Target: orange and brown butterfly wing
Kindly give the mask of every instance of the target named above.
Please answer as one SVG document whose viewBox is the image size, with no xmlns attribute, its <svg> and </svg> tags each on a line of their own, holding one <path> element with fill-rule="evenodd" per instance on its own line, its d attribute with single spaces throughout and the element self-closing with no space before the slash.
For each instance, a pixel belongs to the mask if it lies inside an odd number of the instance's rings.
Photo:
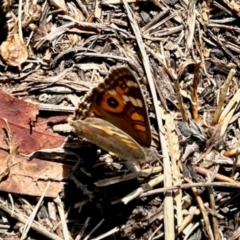
<svg viewBox="0 0 240 240">
<path fill-rule="evenodd" d="M 109 74 L 105 79 L 103 83 L 101 83 L 95 88 L 80 102 L 78 110 L 75 113 L 74 119 L 84 119 L 88 117 L 96 117 L 101 118 L 109 122 L 129 135 L 143 147 L 149 147 L 151 143 L 151 133 L 148 115 L 144 98 L 138 81 L 129 68 L 123 66 L 121 67 L 112 68 Z"/>
</svg>

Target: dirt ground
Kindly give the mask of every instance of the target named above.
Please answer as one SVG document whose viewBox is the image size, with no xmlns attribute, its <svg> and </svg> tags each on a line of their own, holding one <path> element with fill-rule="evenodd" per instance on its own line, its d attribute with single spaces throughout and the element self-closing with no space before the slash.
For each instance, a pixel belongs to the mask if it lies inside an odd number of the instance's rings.
<svg viewBox="0 0 240 240">
<path fill-rule="evenodd" d="M 206 1 L 188 0 L 121 0 L 104 0 L 66 1 L 62 0 L 36 1 L 2 1 L 0 13 L 0 42 L 1 46 L 0 65 L 0 130 L 0 170 L 0 239 L 52 239 L 57 240 L 144 239 L 191 239 L 232 240 L 240 238 L 240 213 L 239 209 L 240 169 L 239 154 L 240 150 L 239 111 L 240 92 L 239 88 L 240 46 L 240 1 L 234 0 Z"/>
</svg>

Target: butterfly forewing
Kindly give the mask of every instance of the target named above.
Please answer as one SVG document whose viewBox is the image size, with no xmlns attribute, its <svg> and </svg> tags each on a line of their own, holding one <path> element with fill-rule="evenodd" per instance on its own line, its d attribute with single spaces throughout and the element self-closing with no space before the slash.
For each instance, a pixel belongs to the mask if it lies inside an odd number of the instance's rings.
<svg viewBox="0 0 240 240">
<path fill-rule="evenodd" d="M 119 67 L 115 68 L 112 68 L 109 74 L 102 83 L 101 83 L 83 98 L 78 107 L 72 120 L 82 119 L 80 120 L 90 117 L 100 118 L 110 123 L 130 136 L 143 147 L 149 147 L 151 142 L 151 134 L 148 114 L 144 98 L 138 81 L 129 68 L 125 67 Z"/>
</svg>

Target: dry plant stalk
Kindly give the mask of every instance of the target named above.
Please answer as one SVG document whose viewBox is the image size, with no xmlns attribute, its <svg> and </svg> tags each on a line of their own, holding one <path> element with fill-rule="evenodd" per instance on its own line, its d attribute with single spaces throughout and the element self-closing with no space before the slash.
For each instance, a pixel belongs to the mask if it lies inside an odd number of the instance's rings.
<svg viewBox="0 0 240 240">
<path fill-rule="evenodd" d="M 178 161 L 180 161 L 180 153 L 179 146 L 178 137 L 175 131 L 175 124 L 171 115 L 166 113 L 165 117 L 166 123 L 165 129 L 166 127 L 166 138 L 168 145 L 169 154 L 171 158 L 172 166 L 172 177 L 174 185 L 181 185 L 182 181 L 181 180 L 181 174 L 178 165 Z M 176 205 L 177 226 L 181 225 L 183 220 L 182 203 L 182 193 L 181 189 L 179 189 L 173 192 L 175 197 L 174 197 Z"/>
<path fill-rule="evenodd" d="M 217 124 L 220 116 L 221 114 L 222 109 L 225 98 L 230 84 L 234 75 L 235 75 L 236 71 L 235 69 L 231 69 L 223 86 L 220 93 L 219 100 L 216 110 L 213 117 L 211 125 L 213 126 Z"/>
<path fill-rule="evenodd" d="M 193 0 L 188 2 L 188 8 L 187 25 L 188 27 L 186 29 L 186 54 L 187 56 L 192 48 L 194 36 L 195 30 L 196 15 L 195 10 L 196 12 L 195 8 L 196 0 Z"/>
<path fill-rule="evenodd" d="M 183 100 L 180 89 L 179 82 L 180 79 L 184 71 L 188 65 L 195 64 L 195 61 L 191 60 L 188 60 L 180 64 L 178 72 L 177 78 L 173 78 L 174 85 L 175 91 L 178 101 L 179 108 L 182 115 L 184 121 L 187 121 L 189 117 L 188 116 L 186 109 L 184 105 Z"/>
<path fill-rule="evenodd" d="M 207 188 L 209 195 L 210 203 L 210 207 L 212 211 L 213 215 L 211 215 L 213 227 L 213 232 L 215 239 L 216 240 L 220 240 L 221 238 L 219 232 L 219 222 L 216 216 L 217 214 L 216 203 L 215 205 L 214 191 L 213 187 L 209 186 L 211 187 L 207 187 Z M 210 175 L 207 175 L 208 182 L 211 182 L 211 178 Z"/>
<path fill-rule="evenodd" d="M 208 216 L 208 215 L 204 206 L 204 204 L 202 200 L 197 191 L 197 188 L 195 187 L 193 187 L 191 188 L 197 202 L 200 210 L 202 214 L 205 224 L 204 223 L 205 229 L 208 237 L 208 239 L 213 240 L 214 240 L 214 238 L 212 230 L 210 226 L 211 226 Z M 188 178 L 187 182 L 191 183 L 193 182 L 189 179 Z"/>
<path fill-rule="evenodd" d="M 192 111 L 193 118 L 197 123 L 199 119 L 198 112 L 198 96 L 197 91 L 199 83 L 199 73 L 201 62 L 198 62 L 195 66 L 194 76 L 192 90 L 192 99 L 193 103 L 192 108 L 193 113 Z"/>
</svg>

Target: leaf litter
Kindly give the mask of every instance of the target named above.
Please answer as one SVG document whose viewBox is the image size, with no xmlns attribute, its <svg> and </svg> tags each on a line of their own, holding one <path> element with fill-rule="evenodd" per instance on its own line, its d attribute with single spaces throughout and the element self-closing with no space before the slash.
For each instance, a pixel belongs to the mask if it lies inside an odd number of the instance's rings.
<svg viewBox="0 0 240 240">
<path fill-rule="evenodd" d="M 62 1 L 2 2 L 0 17 L 1 35 L 0 84 L 1 163 L 0 204 L 5 224 L 1 232 L 3 239 L 17 238 L 48 239 L 199 239 L 236 239 L 240 236 L 238 220 L 239 174 L 239 70 L 239 29 L 240 3 L 236 1 L 187 1 L 182 0 L 124 1 L 113 0 L 68 2 Z M 153 139 L 150 154 L 151 161 L 136 166 L 100 149 L 85 139 L 78 139 L 67 124 L 67 118 L 72 114 L 80 99 L 87 91 L 102 81 L 111 66 L 126 65 L 133 70 L 141 83 L 148 107 Z M 25 226 L 23 232 L 16 226 L 16 221 Z"/>
</svg>

